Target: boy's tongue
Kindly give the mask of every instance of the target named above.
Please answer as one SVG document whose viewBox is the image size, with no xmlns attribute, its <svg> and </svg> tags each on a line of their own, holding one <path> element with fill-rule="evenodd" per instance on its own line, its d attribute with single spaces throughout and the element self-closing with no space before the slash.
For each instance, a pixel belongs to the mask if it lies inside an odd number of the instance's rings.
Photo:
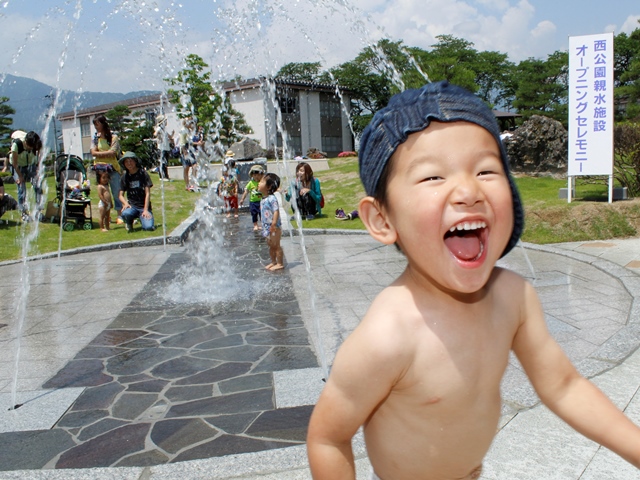
<svg viewBox="0 0 640 480">
<path fill-rule="evenodd" d="M 444 241 L 448 249 L 451 251 L 453 255 L 462 260 L 471 260 L 477 257 L 481 251 L 481 242 L 477 232 L 466 231 L 468 232 L 462 232 L 446 237 Z"/>
</svg>

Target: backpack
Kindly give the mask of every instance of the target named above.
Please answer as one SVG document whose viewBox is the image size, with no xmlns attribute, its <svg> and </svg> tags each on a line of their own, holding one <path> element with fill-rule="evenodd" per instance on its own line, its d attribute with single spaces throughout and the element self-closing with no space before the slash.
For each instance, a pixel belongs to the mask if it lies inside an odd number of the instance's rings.
<svg viewBox="0 0 640 480">
<path fill-rule="evenodd" d="M 17 145 L 17 153 L 20 154 L 24 152 L 24 145 L 22 140 L 18 138 L 15 138 L 11 140 L 12 145 L 15 144 Z"/>
</svg>

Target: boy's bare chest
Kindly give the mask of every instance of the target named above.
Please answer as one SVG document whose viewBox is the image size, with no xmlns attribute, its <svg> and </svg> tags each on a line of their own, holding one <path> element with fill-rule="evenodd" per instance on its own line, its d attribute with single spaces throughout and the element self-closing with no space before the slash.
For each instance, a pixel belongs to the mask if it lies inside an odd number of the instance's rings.
<svg viewBox="0 0 640 480">
<path fill-rule="evenodd" d="M 419 404 L 436 406 L 447 400 L 455 404 L 465 399 L 474 391 L 478 397 L 485 392 L 492 392 L 497 388 L 506 368 L 515 327 L 508 316 L 494 310 L 489 310 L 477 315 L 471 315 L 453 320 L 445 318 L 432 318 L 415 330 L 413 361 L 393 390 L 400 396 L 415 399 Z"/>
</svg>

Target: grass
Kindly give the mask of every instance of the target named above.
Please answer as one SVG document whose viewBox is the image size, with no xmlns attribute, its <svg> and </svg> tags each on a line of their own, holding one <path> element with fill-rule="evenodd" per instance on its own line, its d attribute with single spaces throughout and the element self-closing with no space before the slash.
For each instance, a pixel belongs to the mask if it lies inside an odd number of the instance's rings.
<svg viewBox="0 0 640 480">
<path fill-rule="evenodd" d="M 93 245 L 162 236 L 163 232 L 162 226 L 163 220 L 168 234 L 192 213 L 197 195 L 185 190 L 183 181 L 160 182 L 156 173 L 151 175 L 154 186 L 151 190 L 152 197 L 151 201 L 157 229 L 153 232 L 141 231 L 139 223 L 134 225 L 134 233 L 128 234 L 123 225 L 110 224 L 110 232 L 102 232 L 99 228 L 99 215 L 97 189 L 92 179 L 91 199 L 93 226 L 92 230 L 75 229 L 71 232 L 63 231 L 61 248 L 64 250 Z M 60 228 L 58 224 L 46 221 L 37 223 L 22 223 L 19 211 L 11 211 L 4 214 L 0 226 L 0 261 L 17 259 L 23 256 L 23 239 L 37 228 L 37 238 L 31 242 L 30 256 L 58 251 Z M 56 187 L 53 177 L 47 177 L 48 200 L 55 198 Z M 15 184 L 5 184 L 5 191 L 17 199 L 17 188 Z M 165 218 L 162 214 L 162 187 L 164 187 L 165 205 Z M 114 221 L 116 217 L 115 209 L 111 209 L 111 217 Z M 29 184 L 30 195 L 32 190 Z"/>
<path fill-rule="evenodd" d="M 637 236 L 640 229 L 640 200 L 635 200 L 607 203 L 607 185 L 587 184 L 579 180 L 576 191 L 576 198 L 570 203 L 558 197 L 558 189 L 566 186 L 566 181 L 547 177 L 519 176 L 516 180 L 525 208 L 525 229 L 522 240 L 539 244 L 619 238 Z M 157 228 L 156 232 L 143 232 L 138 227 L 134 233 L 128 235 L 123 226 L 112 224 L 110 232 L 101 232 L 98 228 L 97 188 L 91 190 L 94 229 L 89 231 L 77 230 L 62 233 L 62 249 L 66 249 L 127 240 L 161 236 L 163 219 L 169 233 L 192 213 L 197 195 L 184 190 L 184 182 L 177 180 L 164 184 L 166 218 L 162 219 L 161 186 L 156 174 L 152 174 L 154 186 L 151 191 Z M 323 214 L 311 221 L 303 220 L 303 228 L 334 229 L 366 229 L 360 219 L 340 221 L 334 218 L 335 210 L 341 207 L 347 213 L 358 208 L 358 202 L 365 194 L 359 179 L 357 157 L 329 159 L 330 170 L 316 172 L 316 176 L 320 179 L 325 200 Z M 23 237 L 33 228 L 33 224 L 21 224 L 19 212 L 8 212 L 1 218 L 9 223 L 0 225 L 0 261 L 21 258 Z M 57 251 L 60 232 L 58 224 L 38 223 L 38 236 L 28 254 L 33 255 Z M 55 197 L 55 185 L 52 178 L 48 178 L 49 192 L 48 199 Z M 6 184 L 5 191 L 17 198 L 16 186 Z M 284 206 L 290 212 L 289 205 Z"/>
<path fill-rule="evenodd" d="M 608 203 L 608 192 L 606 184 L 590 184 L 578 179 L 576 188 L 575 197 L 571 203 L 557 197 L 559 189 L 567 186 L 566 180 L 547 177 L 518 176 L 515 180 L 525 206 L 525 229 L 522 237 L 523 241 L 540 244 L 630 237 L 637 235 L 640 228 L 640 202 L 630 201 Z M 342 208 L 347 212 L 357 208 L 358 202 L 364 195 L 364 190 L 359 180 L 357 159 L 353 157 L 329 159 L 330 170 L 316 172 L 316 176 L 321 180 L 322 188 L 325 198 L 325 206 L 322 216 L 310 221 L 303 220 L 303 228 L 328 228 L 365 229 L 364 224 L 359 219 L 351 221 L 339 221 L 334 218 L 334 213 L 337 208 Z"/>
</svg>

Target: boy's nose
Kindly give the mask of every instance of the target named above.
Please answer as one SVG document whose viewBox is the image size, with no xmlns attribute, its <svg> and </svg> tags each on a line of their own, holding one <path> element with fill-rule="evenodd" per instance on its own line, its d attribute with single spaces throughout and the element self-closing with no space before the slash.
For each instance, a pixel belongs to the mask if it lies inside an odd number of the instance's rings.
<svg viewBox="0 0 640 480">
<path fill-rule="evenodd" d="M 468 206 L 472 206 L 482 201 L 484 197 L 480 188 L 479 181 L 476 176 L 465 176 L 460 177 L 451 197 L 453 203 Z"/>
</svg>

